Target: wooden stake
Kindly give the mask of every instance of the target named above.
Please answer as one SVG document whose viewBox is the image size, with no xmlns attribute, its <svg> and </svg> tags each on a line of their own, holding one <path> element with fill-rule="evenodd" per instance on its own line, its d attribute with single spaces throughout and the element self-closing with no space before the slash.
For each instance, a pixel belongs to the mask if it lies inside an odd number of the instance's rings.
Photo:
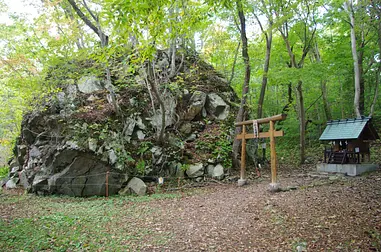
<svg viewBox="0 0 381 252">
<path fill-rule="evenodd" d="M 270 121 L 270 127 L 269 131 L 270 135 L 270 141 L 271 159 L 271 183 L 277 183 L 277 179 L 276 162 L 276 150 L 275 146 L 274 125 L 274 121 Z"/>
<path fill-rule="evenodd" d="M 244 124 L 242 127 L 242 134 L 243 136 L 242 141 L 241 158 L 241 169 L 240 176 L 241 180 L 244 180 L 246 177 L 246 170 L 245 172 L 246 164 L 246 137 L 245 139 L 246 131 L 246 127 Z"/>
<path fill-rule="evenodd" d="M 109 171 L 107 171 L 106 174 L 106 186 L 105 184 L 106 189 L 105 187 L 106 193 L 106 198 L 108 198 L 109 194 L 108 190 L 109 188 L 108 189 L 109 184 L 108 186 L 109 175 Z"/>
</svg>

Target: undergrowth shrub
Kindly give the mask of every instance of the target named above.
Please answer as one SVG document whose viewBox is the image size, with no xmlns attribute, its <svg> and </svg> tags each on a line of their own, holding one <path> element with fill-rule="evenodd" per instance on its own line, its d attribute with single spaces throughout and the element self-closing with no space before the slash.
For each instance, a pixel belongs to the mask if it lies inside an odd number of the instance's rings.
<svg viewBox="0 0 381 252">
<path fill-rule="evenodd" d="M 4 167 L 0 167 L 0 179 L 1 179 L 7 176 L 9 172 L 9 167 L 5 166 Z"/>
</svg>

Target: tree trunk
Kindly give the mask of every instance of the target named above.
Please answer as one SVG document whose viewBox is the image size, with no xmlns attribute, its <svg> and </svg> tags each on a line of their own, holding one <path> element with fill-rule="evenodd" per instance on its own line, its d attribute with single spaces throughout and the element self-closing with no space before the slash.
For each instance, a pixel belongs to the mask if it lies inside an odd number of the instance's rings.
<svg viewBox="0 0 381 252">
<path fill-rule="evenodd" d="M 375 89 L 373 100 L 371 105 L 369 117 L 372 117 L 374 113 L 375 104 L 376 104 L 378 96 L 378 92 L 380 83 L 381 65 L 379 62 L 379 66 L 376 72 L 376 76 L 375 83 L 376 86 Z"/>
<path fill-rule="evenodd" d="M 175 39 L 172 39 L 170 51 L 171 51 L 171 60 L 170 71 L 169 78 L 173 78 L 175 76 L 176 72 L 176 44 Z"/>
<path fill-rule="evenodd" d="M 327 80 L 325 79 L 324 78 L 321 82 L 321 86 L 323 102 L 323 106 L 325 115 L 327 121 L 331 120 L 332 117 L 328 101 L 327 88 Z M 315 43 L 315 51 L 314 53 L 316 61 L 320 64 L 322 63 L 322 62 L 319 50 L 317 43 Z"/>
<path fill-rule="evenodd" d="M 170 69 L 169 78 L 173 78 L 175 76 L 176 72 L 176 61 L 175 63 L 176 57 L 176 41 L 175 36 L 172 35 L 174 31 L 174 30 L 171 23 L 169 30 L 170 35 L 171 33 L 170 44 Z M 176 17 L 172 14 L 174 13 L 172 6 L 170 9 L 169 7 L 169 16 L 171 19 Z"/>
<path fill-rule="evenodd" d="M 363 57 L 364 53 L 363 51 L 364 47 L 360 47 L 360 51 L 358 51 L 358 59 L 359 73 L 360 85 L 359 104 L 359 110 L 361 115 L 364 115 L 365 109 L 365 81 L 364 76 L 363 61 Z"/>
<path fill-rule="evenodd" d="M 340 98 L 341 114 L 341 118 L 343 119 L 345 118 L 344 109 L 344 103 L 343 98 Z M 340 88 L 340 93 L 342 94 L 344 93 L 343 86 L 343 82 L 342 82 L 340 77 L 339 76 Z"/>
<path fill-rule="evenodd" d="M 85 0 L 83 2 L 84 5 L 86 9 L 94 20 L 95 24 L 88 19 L 84 13 L 80 10 L 75 1 L 76 0 L 68 0 L 68 1 L 77 14 L 87 26 L 93 30 L 97 35 L 100 39 L 102 49 L 108 46 L 109 37 L 105 34 L 101 28 L 98 17 L 91 11 L 87 5 Z M 116 95 L 113 89 L 113 87 L 111 79 L 111 72 L 109 68 L 106 64 L 104 64 L 106 75 L 106 83 L 105 87 L 108 91 L 110 95 L 115 111 L 119 115 L 120 111 L 118 104 L 117 105 Z"/>
<path fill-rule="evenodd" d="M 291 44 L 289 40 L 289 29 L 288 24 L 286 19 L 283 23 L 278 29 L 285 43 L 286 47 L 289 57 L 290 61 L 288 63 L 289 68 L 301 69 L 303 67 L 305 59 L 310 51 L 313 43 L 316 30 L 316 25 L 312 26 L 312 31 L 307 27 L 310 25 L 308 21 L 310 13 L 308 11 L 306 20 L 301 20 L 304 24 L 304 37 L 300 39 L 303 44 L 302 48 L 302 53 L 299 61 L 297 62 L 294 52 L 294 48 Z M 298 82 L 296 89 L 297 101 L 299 118 L 300 136 L 300 163 L 303 164 L 305 160 L 305 113 L 302 89 L 302 78 Z M 310 7 L 307 1 L 304 2 L 309 10 Z M 312 22 L 316 24 L 315 20 L 316 19 L 312 18 Z M 307 31 L 311 31 L 310 35 Z"/>
<path fill-rule="evenodd" d="M 373 101 L 371 105 L 369 117 L 373 116 L 374 112 L 374 108 L 377 101 L 379 87 L 380 83 L 381 67 L 381 62 L 378 62 L 379 65 L 376 72 L 376 78 L 375 82 L 376 86 L 374 96 Z M 378 23 L 376 27 L 378 33 L 378 37 L 379 57 L 381 57 L 381 23 L 380 21 L 381 17 L 379 16 Z M 381 15 L 381 7 L 378 12 L 378 14 Z M 375 8 L 376 8 L 375 4 L 374 7 Z"/>
<path fill-rule="evenodd" d="M 262 78 L 262 83 L 260 95 L 259 99 L 258 104 L 257 118 L 262 118 L 263 114 L 263 105 L 265 94 L 268 79 L 268 75 L 270 60 L 271 53 L 272 37 L 272 25 L 270 21 L 268 36 L 267 34 L 266 37 L 266 53 L 264 65 L 264 70 Z"/>
<path fill-rule="evenodd" d="M 67 0 L 70 4 L 77 14 L 87 26 L 91 29 L 100 37 L 101 41 L 104 39 L 106 41 L 105 45 L 107 46 L 108 42 L 108 37 L 107 35 L 103 33 L 103 31 L 89 20 L 84 13 L 80 10 L 75 1 L 76 0 Z M 93 14 L 88 8 L 86 4 L 85 6 L 87 10 L 88 10 L 90 14 L 95 20 L 98 24 L 98 20 L 96 18 L 95 19 Z"/>
<path fill-rule="evenodd" d="M 305 133 L 306 129 L 305 124 L 306 126 L 305 120 L 305 116 L 304 101 L 302 89 L 302 81 L 299 81 L 296 89 L 297 93 L 297 102 L 299 121 L 300 141 L 300 164 L 303 164 L 305 160 Z"/>
<path fill-rule="evenodd" d="M 323 134 L 322 133 L 322 126 L 321 128 L 322 124 L 320 123 L 321 121 L 321 117 L 319 112 L 320 110 L 319 104 L 317 102 L 316 105 L 316 109 L 315 107 L 318 123 L 319 121 L 318 127 L 319 135 Z"/>
<path fill-rule="evenodd" d="M 163 101 L 157 89 L 157 81 L 154 68 L 154 64 L 149 63 L 148 66 L 148 82 L 153 93 L 159 104 L 161 113 L 161 126 L 158 138 L 158 141 L 159 145 L 160 145 L 164 144 L 165 130 L 166 125 L 165 114 L 165 106 Z"/>
<path fill-rule="evenodd" d="M 116 96 L 113 85 L 112 86 L 111 73 L 110 69 L 105 63 L 104 65 L 106 73 L 106 83 L 105 87 L 108 92 L 109 92 L 113 106 L 117 115 L 121 114 L 120 113 L 120 109 L 117 103 Z M 97 22 L 97 24 L 99 31 L 99 36 L 101 40 L 101 47 L 103 48 L 107 47 L 108 43 L 108 36 L 106 36 L 102 31 L 99 22 Z"/>
<path fill-rule="evenodd" d="M 332 117 L 328 101 L 327 88 L 326 83 L 327 85 L 327 81 L 326 80 L 322 80 L 321 82 L 321 86 L 323 102 L 323 106 L 326 119 L 328 121 L 332 119 Z"/>
<path fill-rule="evenodd" d="M 239 49 L 241 44 L 240 40 L 239 42 L 236 49 L 234 60 L 231 72 L 231 75 L 229 80 L 228 83 L 230 85 L 234 77 L 235 71 L 235 67 L 238 55 Z"/>
<path fill-rule="evenodd" d="M 360 71 L 358 61 L 358 57 L 356 41 L 355 30 L 355 21 L 352 2 L 350 0 L 346 3 L 349 15 L 350 20 L 351 38 L 351 45 L 353 61 L 354 69 L 355 94 L 354 97 L 354 110 L 357 117 L 361 117 L 360 102 L 361 85 L 360 82 Z"/>
<path fill-rule="evenodd" d="M 115 110 L 115 112 L 118 116 L 120 113 L 120 108 L 117 103 L 116 96 L 116 95 L 113 88 L 111 77 L 111 72 L 109 67 L 105 67 L 106 73 L 106 82 L 107 84 L 105 86 L 106 89 L 109 93 L 111 98 L 111 101 Z"/>
<path fill-rule="evenodd" d="M 248 43 L 246 33 L 246 29 L 245 18 L 242 5 L 241 0 L 237 0 L 236 3 L 239 18 L 240 22 L 240 29 L 242 45 L 242 56 L 244 61 L 245 67 L 245 75 L 244 82 L 242 90 L 242 96 L 239 110 L 236 118 L 236 122 L 240 122 L 244 120 L 244 118 L 246 103 L 247 95 L 249 91 L 250 74 L 251 74 L 250 64 L 250 60 L 248 52 Z M 239 163 L 238 158 L 239 154 L 239 150 L 241 142 L 240 140 L 235 139 L 233 145 L 233 163 L 235 167 L 239 167 Z M 241 128 L 237 127 L 235 131 L 236 135 L 241 132 Z"/>
<path fill-rule="evenodd" d="M 288 83 L 287 86 L 288 99 L 287 104 L 283 107 L 282 111 L 282 115 L 284 113 L 288 113 L 290 109 L 290 107 L 293 101 L 292 92 L 292 83 Z"/>
</svg>

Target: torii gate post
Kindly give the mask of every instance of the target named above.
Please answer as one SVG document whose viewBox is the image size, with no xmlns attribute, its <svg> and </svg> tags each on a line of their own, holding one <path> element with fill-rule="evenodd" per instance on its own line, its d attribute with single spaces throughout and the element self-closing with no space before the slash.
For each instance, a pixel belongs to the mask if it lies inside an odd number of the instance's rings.
<svg viewBox="0 0 381 252">
<path fill-rule="evenodd" d="M 279 191 L 279 185 L 277 182 L 276 158 L 275 137 L 281 136 L 285 135 L 283 131 L 276 131 L 274 126 L 276 121 L 285 120 L 287 115 L 283 114 L 280 114 L 275 116 L 253 120 L 246 121 L 235 123 L 236 127 L 242 126 L 242 133 L 238 135 L 235 139 L 242 140 L 241 161 L 241 165 L 240 178 L 238 181 L 238 186 L 243 186 L 246 182 L 246 139 L 265 138 L 270 137 L 271 165 L 271 178 L 270 191 Z M 269 123 L 270 125 L 269 132 L 259 132 L 259 124 Z M 253 134 L 246 134 L 246 125 L 253 125 Z"/>
</svg>

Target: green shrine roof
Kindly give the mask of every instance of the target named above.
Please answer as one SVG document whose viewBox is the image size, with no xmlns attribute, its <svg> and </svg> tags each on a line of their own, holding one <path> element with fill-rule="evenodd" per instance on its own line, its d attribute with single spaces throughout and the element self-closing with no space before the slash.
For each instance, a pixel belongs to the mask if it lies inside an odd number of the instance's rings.
<svg viewBox="0 0 381 252">
<path fill-rule="evenodd" d="M 372 125 L 370 121 L 372 119 L 369 117 L 362 117 L 364 118 L 346 119 L 338 120 L 334 120 L 327 122 L 327 126 L 324 131 L 319 140 L 335 140 L 356 139 L 361 136 L 365 140 L 374 140 L 380 138 Z"/>
</svg>

